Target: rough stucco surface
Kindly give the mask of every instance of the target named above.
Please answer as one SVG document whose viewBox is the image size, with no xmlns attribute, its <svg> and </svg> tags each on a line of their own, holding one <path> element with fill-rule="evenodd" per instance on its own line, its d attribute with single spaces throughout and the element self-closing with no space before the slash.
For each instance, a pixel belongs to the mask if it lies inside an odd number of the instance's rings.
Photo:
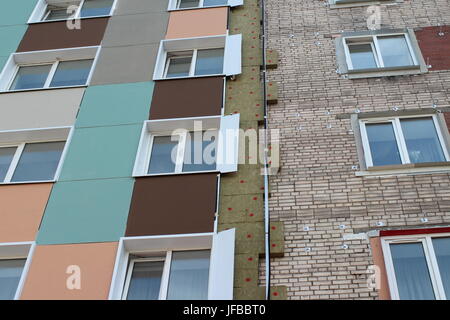
<svg viewBox="0 0 450 320">
<path fill-rule="evenodd" d="M 352 133 L 349 119 L 337 120 L 336 115 L 340 113 L 353 113 L 358 107 L 362 112 L 375 111 L 387 111 L 397 105 L 400 110 L 432 107 L 433 101 L 439 106 L 448 105 L 450 88 L 450 72 L 443 70 L 416 76 L 347 80 L 337 76 L 334 40 L 330 35 L 346 31 L 366 30 L 366 7 L 346 9 L 329 9 L 323 1 L 295 0 L 275 0 L 267 3 L 269 48 L 278 50 L 280 54 L 279 68 L 268 72 L 270 80 L 279 83 L 278 104 L 270 108 L 270 128 L 281 130 L 281 169 L 279 174 L 271 178 L 271 192 L 270 207 L 272 219 L 284 221 L 285 230 L 285 258 L 275 258 L 272 263 L 273 285 L 287 285 L 289 299 L 377 299 L 379 294 L 366 286 L 367 268 L 374 263 L 368 241 L 362 240 L 343 241 L 343 234 L 363 232 L 377 228 L 377 222 L 382 221 L 387 228 L 444 224 L 450 223 L 450 176 L 446 173 L 376 178 L 356 177 L 352 166 L 358 165 L 354 133 Z M 383 28 L 411 28 L 450 24 L 450 8 L 442 1 L 407 1 L 394 5 L 380 7 Z M 428 222 L 424 224 L 419 220 L 426 215 Z M 311 231 L 302 231 L 307 225 Z M 341 248 L 344 243 L 348 245 L 348 249 Z M 313 251 L 306 252 L 307 247 Z"/>
</svg>

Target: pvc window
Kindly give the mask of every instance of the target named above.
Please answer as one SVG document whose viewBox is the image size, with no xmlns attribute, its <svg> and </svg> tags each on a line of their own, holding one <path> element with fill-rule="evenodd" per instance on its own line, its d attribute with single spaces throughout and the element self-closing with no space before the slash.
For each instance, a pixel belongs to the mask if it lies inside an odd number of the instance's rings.
<svg viewBox="0 0 450 320">
<path fill-rule="evenodd" d="M 393 237 L 383 238 L 382 242 L 383 246 L 383 251 L 386 263 L 389 284 L 392 298 L 396 300 L 450 300 L 450 234 L 446 234 L 419 235 L 400 237 Z"/>
<path fill-rule="evenodd" d="M 154 80 L 172 79 L 181 78 L 211 76 L 233 76 L 242 73 L 242 35 L 222 35 L 220 36 L 213 36 L 193 38 L 175 39 L 169 39 L 161 41 L 153 77 Z"/>
<path fill-rule="evenodd" d="M 360 126 L 365 158 L 368 167 L 377 166 L 441 162 L 445 162 L 450 160 L 436 116 L 427 116 L 397 117 L 382 119 L 361 120 Z"/>
<path fill-rule="evenodd" d="M 227 116 L 170 119 L 164 120 L 151 120 L 144 123 L 134 169 L 133 176 L 159 175 L 210 172 L 233 172 L 237 171 L 239 139 L 239 114 Z"/>
<path fill-rule="evenodd" d="M 16 67 L 16 71 L 11 84 L 9 87 L 9 91 L 33 89 L 50 88 L 63 87 L 82 86 L 86 85 L 94 59 L 88 59 L 86 60 L 62 61 L 56 61 L 52 64 L 32 65 L 20 65 Z"/>
<path fill-rule="evenodd" d="M 168 56 L 166 65 L 165 78 L 191 77 L 196 76 L 201 76 L 223 74 L 224 54 L 224 48 L 213 48 L 211 49 L 203 49 L 190 51 L 174 52 L 168 53 Z"/>
<path fill-rule="evenodd" d="M 210 260 L 211 250 L 200 250 L 198 251 L 169 251 L 164 255 L 157 257 L 132 257 L 129 263 L 122 299 L 127 300 L 206 300 L 208 297 L 208 285 Z"/>
<path fill-rule="evenodd" d="M 177 134 L 172 136 L 161 136 L 153 135 L 151 141 L 151 150 L 149 163 L 147 173 L 152 174 L 191 172 L 212 171 L 216 170 L 216 143 L 218 134 L 218 130 L 212 130 L 204 132 L 185 132 L 181 134 Z"/>
<path fill-rule="evenodd" d="M 412 48 L 408 34 L 401 34 L 377 35 L 357 37 L 348 37 L 344 38 L 344 46 L 347 64 L 349 70 L 359 70 L 379 68 L 401 67 L 420 66 Z"/>
<path fill-rule="evenodd" d="M 4 243 L 0 244 L 0 300 L 16 300 L 20 298 L 24 282 L 28 271 L 35 245 L 34 242 L 19 242 L 15 243 Z"/>
<path fill-rule="evenodd" d="M 65 141 L 56 141 L 52 142 L 26 143 L 10 146 L 0 146 L 0 183 L 34 182 L 41 181 L 53 181 L 65 146 Z"/>
<path fill-rule="evenodd" d="M 39 0 L 33 13 L 30 18 L 29 23 L 54 21 L 58 21 L 72 19 L 77 19 L 98 17 L 111 16 L 115 4 L 115 0 L 87 0 L 69 1 Z"/>
<path fill-rule="evenodd" d="M 13 300 L 15 296 L 22 274 L 26 260 L 27 259 L 5 259 L 0 261 L 0 300 Z"/>
</svg>

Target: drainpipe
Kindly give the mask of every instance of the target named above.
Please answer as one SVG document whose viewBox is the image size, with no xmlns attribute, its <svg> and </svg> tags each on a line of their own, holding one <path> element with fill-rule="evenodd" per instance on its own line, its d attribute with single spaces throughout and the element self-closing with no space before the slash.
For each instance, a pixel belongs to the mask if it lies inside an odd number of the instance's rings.
<svg viewBox="0 0 450 320">
<path fill-rule="evenodd" d="M 264 169 L 264 209 L 265 231 L 265 260 L 266 296 L 266 300 L 270 300 L 270 288 L 271 284 L 270 280 L 271 276 L 270 271 L 270 223 L 269 200 L 269 182 L 268 159 L 268 131 L 267 133 L 268 125 L 268 114 L 267 91 L 267 77 L 266 73 L 267 69 L 266 62 L 266 30 L 265 7 L 265 0 L 260 0 L 260 4 L 262 15 L 262 42 L 263 59 L 262 76 L 263 88 L 264 110 L 264 157 L 263 161 Z"/>
</svg>

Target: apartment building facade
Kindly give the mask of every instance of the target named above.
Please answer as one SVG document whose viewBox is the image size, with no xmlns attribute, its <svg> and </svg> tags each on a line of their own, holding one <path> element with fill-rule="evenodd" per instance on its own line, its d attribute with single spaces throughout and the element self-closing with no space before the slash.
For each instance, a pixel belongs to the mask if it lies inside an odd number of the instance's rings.
<svg viewBox="0 0 450 320">
<path fill-rule="evenodd" d="M 261 9 L 255 0 L 216 0 L 22 0 L 3 2 L 0 16 L 0 187 L 0 299 L 265 299 L 265 289 L 259 283 L 259 263 L 265 252 L 263 203 L 264 185 L 260 165 L 238 164 L 239 136 L 227 133 L 249 128 L 257 129 L 264 118 L 264 107 L 260 77 L 262 61 L 260 34 Z M 282 228 L 272 230 L 272 253 L 280 255 L 284 250 Z M 284 299 L 285 288 L 272 288 L 273 298 Z M 197 159 L 197 150 L 211 157 Z"/>
<path fill-rule="evenodd" d="M 279 53 L 279 67 L 268 72 L 269 80 L 279 83 L 278 103 L 269 109 L 269 128 L 280 130 L 280 172 L 271 178 L 270 219 L 283 222 L 285 230 L 285 257 L 272 259 L 272 284 L 287 286 L 287 299 L 450 299 L 450 168 L 449 164 L 450 92 L 450 3 L 446 1 L 394 0 L 390 1 L 344 0 L 275 0 L 266 2 L 268 46 Z"/>
</svg>

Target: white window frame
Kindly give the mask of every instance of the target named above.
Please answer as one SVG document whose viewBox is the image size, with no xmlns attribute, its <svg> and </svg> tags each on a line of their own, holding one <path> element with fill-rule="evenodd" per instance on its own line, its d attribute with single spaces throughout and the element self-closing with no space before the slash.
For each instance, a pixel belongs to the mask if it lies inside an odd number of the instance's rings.
<svg viewBox="0 0 450 320">
<path fill-rule="evenodd" d="M 432 242 L 433 237 L 434 238 L 450 237 L 450 233 L 439 233 L 434 234 L 429 234 L 413 235 L 399 236 L 385 237 L 381 238 L 383 253 L 385 261 L 388 280 L 392 300 L 400 300 L 391 251 L 390 248 L 390 244 L 413 243 L 422 243 L 431 280 L 436 300 L 447 300 L 442 281 L 438 264 Z"/>
<path fill-rule="evenodd" d="M 403 67 L 420 67 L 420 65 L 414 49 L 411 43 L 408 33 L 402 32 L 404 33 L 388 33 L 376 35 L 369 35 L 353 36 L 343 37 L 342 41 L 343 41 L 344 48 L 347 66 L 348 66 L 348 70 L 355 71 L 359 70 L 363 71 L 366 69 L 354 69 L 349 48 L 349 45 L 352 45 L 352 43 L 348 44 L 346 40 L 353 40 L 362 39 L 361 44 L 365 44 L 370 43 L 372 48 L 374 57 L 377 64 L 377 68 L 381 69 L 385 68 L 383 59 L 379 45 L 378 38 L 384 37 L 395 36 L 404 36 L 406 40 L 409 52 L 412 58 L 414 65 L 406 65 Z M 366 41 L 366 39 L 372 39 L 372 41 Z M 359 44 L 359 42 L 355 42 L 355 44 Z M 400 69 L 403 66 L 399 66 Z"/>
<path fill-rule="evenodd" d="M 210 258 L 208 288 L 208 300 L 233 300 L 234 271 L 235 249 L 235 228 L 221 232 L 168 235 L 130 237 L 120 237 L 115 263 L 108 300 L 121 300 L 126 297 L 125 290 L 127 284 L 129 287 L 129 273 L 130 255 L 146 254 L 160 259 L 161 255 L 167 259 L 167 255 L 175 251 L 189 251 L 210 250 Z M 170 275 L 166 262 L 163 273 L 166 278 Z M 160 292 L 162 294 L 167 291 L 162 282 Z M 162 298 L 167 296 L 160 295 Z M 164 283 L 168 284 L 168 280 Z"/>
<path fill-rule="evenodd" d="M 135 263 L 144 262 L 164 262 L 163 272 L 161 278 L 161 283 L 159 295 L 158 300 L 166 300 L 168 292 L 169 286 L 169 281 L 172 263 L 173 252 L 181 252 L 182 251 L 174 251 L 170 250 L 164 254 L 163 252 L 161 257 L 137 258 L 130 259 L 125 283 L 123 291 L 122 300 L 127 300 L 127 298 Z M 211 251 L 210 247 L 205 249 L 183 250 L 182 252 L 197 251 L 203 251 L 210 250 L 210 261 L 211 259 Z"/>
<path fill-rule="evenodd" d="M 7 260 L 24 259 L 26 260 L 22 272 L 16 291 L 14 298 L 14 300 L 19 300 L 22 293 L 23 288 L 32 260 L 36 244 L 33 242 L 14 242 L 10 243 L 0 243 L 0 260 Z"/>
<path fill-rule="evenodd" d="M 200 75 L 195 75 L 196 66 L 197 62 L 198 51 L 209 50 L 219 49 L 223 49 L 224 50 L 224 54 L 225 56 L 225 51 L 224 47 L 210 47 L 212 48 L 192 49 L 192 55 L 183 55 L 171 57 L 167 57 L 167 60 L 164 73 L 164 79 L 168 79 L 185 78 L 183 77 L 167 77 L 168 70 L 170 65 L 170 61 L 173 59 L 191 57 L 191 61 L 189 71 L 189 75 L 184 77 L 192 77 L 211 76 L 222 75 L 223 73 L 216 74 Z M 172 51 L 167 53 L 167 55 L 168 55 L 172 54 L 177 52 L 176 51 Z M 223 59 L 225 58 L 223 55 Z M 222 68 L 223 70 L 223 65 Z"/>
<path fill-rule="evenodd" d="M 19 52 L 11 54 L 8 60 L 0 74 L 0 92 L 19 92 L 56 89 L 73 88 L 89 86 L 97 63 L 98 61 L 101 48 L 100 46 L 87 47 L 69 48 L 53 50 L 45 50 L 26 52 Z M 60 62 L 77 61 L 81 61 L 82 60 L 93 60 L 90 71 L 85 84 L 81 85 L 50 87 L 51 82 L 57 70 L 57 68 Z M 44 65 L 52 65 L 43 87 L 39 88 L 20 89 L 16 90 L 10 90 L 13 83 L 19 71 L 20 67 L 37 66 L 41 66 Z"/>
<path fill-rule="evenodd" d="M 161 40 L 153 76 L 153 80 L 168 80 L 217 76 L 233 76 L 242 73 L 242 35 L 230 35 L 227 34 L 223 35 L 188 38 Z M 198 50 L 206 50 L 209 49 L 223 49 L 224 51 L 222 72 L 217 74 L 199 75 L 194 75 L 196 62 L 196 57 Z M 174 77 L 166 78 L 170 53 L 181 52 L 187 51 L 193 51 L 193 56 L 191 63 L 190 73 L 188 76 Z"/>
<path fill-rule="evenodd" d="M 133 177 L 171 175 L 203 173 L 220 172 L 224 173 L 237 171 L 237 167 L 239 147 L 239 128 L 240 114 L 234 114 L 227 116 L 211 116 L 187 118 L 182 118 L 155 120 L 149 120 L 145 121 L 142 129 L 141 136 L 133 172 Z M 216 149 L 216 165 L 213 170 L 195 171 L 183 171 L 187 134 L 193 132 L 200 131 L 199 129 L 194 127 L 197 120 L 202 122 L 201 132 L 212 130 L 217 130 Z M 148 168 L 149 168 L 154 138 L 160 136 L 172 136 L 174 132 L 167 127 L 171 126 L 176 130 L 181 129 L 176 134 L 181 138 L 178 140 L 177 157 L 174 172 L 148 174 Z"/>
<path fill-rule="evenodd" d="M 50 12 L 48 9 L 49 5 L 46 0 L 39 0 L 33 12 L 28 21 L 29 24 L 34 23 L 46 23 L 51 22 L 64 21 L 78 19 L 88 19 L 95 18 L 108 17 L 112 16 L 115 10 L 118 0 L 114 0 L 109 14 L 86 17 L 80 17 L 81 10 L 86 0 L 70 1 L 69 0 L 66 2 L 74 2 L 74 3 L 78 2 L 77 11 L 71 16 L 65 19 L 45 20 Z"/>
<path fill-rule="evenodd" d="M 431 118 L 433 121 L 439 141 L 445 157 L 445 161 L 450 161 L 449 151 L 447 150 L 442 130 L 436 115 L 418 115 L 408 116 L 392 117 L 382 118 L 360 119 L 360 128 L 365 160 L 367 167 L 374 167 L 366 128 L 366 124 L 372 124 L 391 123 L 393 128 L 394 133 L 401 159 L 403 164 L 411 164 L 408 151 L 402 129 L 401 124 L 401 119 L 424 118 Z"/>
<path fill-rule="evenodd" d="M 177 158 L 175 164 L 175 172 L 152 174 L 146 174 L 149 175 L 161 175 L 172 174 L 193 173 L 217 172 L 215 170 L 193 171 L 183 171 L 184 159 L 186 155 L 186 148 L 187 138 L 188 134 L 191 134 L 191 140 L 196 131 L 187 131 L 182 133 L 178 134 L 179 139 L 177 143 Z M 155 137 L 166 137 L 169 135 L 162 133 L 158 134 L 151 134 L 150 138 L 151 140 L 148 154 L 148 158 L 146 162 L 147 164 L 145 172 L 148 172 L 149 167 L 153 149 L 153 145 Z M 217 156 L 217 141 L 211 141 L 211 143 L 216 143 L 216 158 Z M 217 136 L 219 130 L 217 128 Z M 210 130 L 215 130 L 214 128 Z"/>
<path fill-rule="evenodd" d="M 34 90 L 54 88 L 81 87 L 87 86 L 87 83 L 89 79 L 89 74 L 85 84 L 72 86 L 63 86 L 51 87 L 50 85 L 53 79 L 59 65 L 59 63 L 64 62 L 80 61 L 87 60 L 92 60 L 91 71 L 88 73 L 91 73 L 95 59 L 92 59 L 70 60 L 66 60 L 60 61 L 58 60 L 52 63 L 27 64 L 21 65 L 17 65 L 13 76 L 10 81 L 8 85 L 8 92 L 12 92 L 30 90 Z M 51 65 L 48 75 L 43 87 L 26 89 L 10 89 L 21 67 L 26 67 L 39 66 L 43 66 L 45 65 Z"/>
<path fill-rule="evenodd" d="M 0 131 L 0 148 L 16 147 L 16 150 L 7 172 L 4 180 L 0 181 L 0 185 L 13 184 L 22 184 L 37 183 L 54 182 L 58 179 L 64 162 L 73 133 L 75 127 L 71 126 L 69 127 L 59 127 L 49 128 L 29 129 L 14 131 L 9 130 L 7 131 Z M 26 144 L 39 143 L 46 143 L 49 142 L 65 142 L 58 165 L 53 178 L 49 180 L 29 181 L 21 181 L 17 182 L 11 181 L 20 159 Z M 13 141 L 15 142 L 8 142 L 8 140 Z"/>
</svg>

